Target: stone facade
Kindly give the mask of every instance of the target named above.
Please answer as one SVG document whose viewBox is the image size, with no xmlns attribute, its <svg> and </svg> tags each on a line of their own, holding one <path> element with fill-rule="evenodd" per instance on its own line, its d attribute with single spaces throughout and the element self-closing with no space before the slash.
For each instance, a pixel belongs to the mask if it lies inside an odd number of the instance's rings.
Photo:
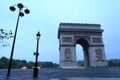
<svg viewBox="0 0 120 80">
<path fill-rule="evenodd" d="M 101 29 L 99 24 L 84 24 L 68 23 L 60 23 L 58 33 L 59 44 L 60 58 L 60 67 L 63 68 L 79 68 L 78 64 L 77 66 L 76 57 L 76 44 L 80 44 L 83 48 L 84 56 L 85 67 L 102 67 L 107 66 L 106 58 L 105 55 L 104 46 L 102 38 L 102 34 L 103 30 Z"/>
</svg>

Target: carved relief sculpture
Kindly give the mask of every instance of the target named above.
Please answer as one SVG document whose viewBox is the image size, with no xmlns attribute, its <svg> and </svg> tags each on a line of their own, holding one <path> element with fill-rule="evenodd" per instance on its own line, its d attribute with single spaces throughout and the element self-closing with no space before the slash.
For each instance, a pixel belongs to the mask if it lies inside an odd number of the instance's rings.
<svg viewBox="0 0 120 80">
<path fill-rule="evenodd" d="M 65 43 L 69 43 L 73 42 L 72 37 L 62 37 L 62 42 L 64 43 L 67 42 Z"/>
<path fill-rule="evenodd" d="M 71 53 L 71 52 L 70 48 L 65 48 L 64 54 L 65 56 L 65 61 L 70 61 L 72 56 Z"/>
<path fill-rule="evenodd" d="M 75 36 L 74 40 L 76 43 L 77 40 L 82 38 L 87 40 L 90 41 L 90 36 Z"/>
<path fill-rule="evenodd" d="M 100 48 L 95 50 L 96 54 L 96 57 L 98 61 L 103 60 L 102 48 L 101 50 Z"/>
<path fill-rule="evenodd" d="M 93 37 L 92 39 L 93 43 L 102 43 L 102 39 L 99 37 Z"/>
</svg>

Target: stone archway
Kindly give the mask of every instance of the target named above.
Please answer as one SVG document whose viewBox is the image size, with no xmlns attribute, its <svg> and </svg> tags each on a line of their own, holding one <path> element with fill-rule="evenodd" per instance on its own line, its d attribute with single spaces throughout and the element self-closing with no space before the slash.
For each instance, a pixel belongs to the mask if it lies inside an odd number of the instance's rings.
<svg viewBox="0 0 120 80">
<path fill-rule="evenodd" d="M 84 54 L 85 67 L 102 67 L 107 66 L 107 63 L 105 55 L 104 46 L 102 38 L 102 34 L 103 30 L 101 29 L 99 24 L 81 24 L 77 23 L 79 24 L 73 23 L 60 23 L 58 33 L 59 44 L 60 58 L 60 67 L 63 68 L 79 68 L 78 64 L 77 66 L 76 57 L 76 44 L 80 44 L 83 48 Z"/>
<path fill-rule="evenodd" d="M 83 38 L 81 38 L 77 40 L 76 43 L 77 44 L 81 45 L 83 48 L 83 50 L 84 54 L 83 52 L 84 58 L 84 63 L 85 67 L 90 67 L 89 56 L 88 50 L 89 46 L 89 42 L 85 39 Z"/>
</svg>

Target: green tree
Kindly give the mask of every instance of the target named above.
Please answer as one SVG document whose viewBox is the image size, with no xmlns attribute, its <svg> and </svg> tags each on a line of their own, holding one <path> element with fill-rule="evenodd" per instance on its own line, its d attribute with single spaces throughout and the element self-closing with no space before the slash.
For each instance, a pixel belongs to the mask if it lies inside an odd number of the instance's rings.
<svg viewBox="0 0 120 80">
<path fill-rule="evenodd" d="M 8 63 L 9 61 L 6 57 L 2 57 L 0 60 L 0 68 L 7 68 L 8 67 Z"/>
<path fill-rule="evenodd" d="M 27 61 L 26 60 L 22 60 L 19 62 L 19 66 L 22 67 L 27 66 Z"/>
<path fill-rule="evenodd" d="M 13 59 L 12 62 L 12 68 L 20 68 L 26 66 L 27 68 L 31 68 L 35 65 L 34 62 L 30 61 L 28 62 L 25 60 Z M 58 67 L 59 65 L 55 63 L 51 62 L 39 62 L 38 66 L 40 66 L 44 68 L 49 68 Z M 1 57 L 0 60 L 0 69 L 7 68 L 8 68 L 9 59 L 5 57 Z"/>
<path fill-rule="evenodd" d="M 54 69 L 55 68 L 59 67 L 59 65 L 55 63 L 53 65 Z"/>
<path fill-rule="evenodd" d="M 27 63 L 27 67 L 29 68 L 32 68 L 34 66 L 34 62 L 30 61 Z"/>
<path fill-rule="evenodd" d="M 108 63 L 109 67 L 120 67 L 120 61 L 110 60 Z"/>
<path fill-rule="evenodd" d="M 20 61 L 21 60 L 17 60 L 13 59 L 12 62 L 12 67 L 15 68 L 20 68 L 20 63 L 19 65 Z"/>
<path fill-rule="evenodd" d="M 55 64 L 52 62 L 39 62 L 40 66 L 44 68 L 48 68 L 55 67 L 58 65 L 56 64 Z"/>
</svg>

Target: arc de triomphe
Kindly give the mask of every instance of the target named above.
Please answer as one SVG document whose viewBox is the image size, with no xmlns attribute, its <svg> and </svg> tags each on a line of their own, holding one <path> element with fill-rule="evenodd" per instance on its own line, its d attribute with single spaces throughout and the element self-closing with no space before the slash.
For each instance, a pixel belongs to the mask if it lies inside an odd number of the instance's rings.
<svg viewBox="0 0 120 80">
<path fill-rule="evenodd" d="M 76 44 L 80 44 L 82 46 L 84 54 L 84 61 L 85 67 L 103 67 L 107 66 L 107 63 L 105 53 L 104 46 L 103 42 L 102 35 L 103 30 L 100 28 L 100 24 L 88 24 L 72 23 L 60 23 L 58 31 L 59 46 L 60 62 L 60 67 L 63 68 L 79 68 L 78 64 L 77 66 L 76 57 Z"/>
</svg>

